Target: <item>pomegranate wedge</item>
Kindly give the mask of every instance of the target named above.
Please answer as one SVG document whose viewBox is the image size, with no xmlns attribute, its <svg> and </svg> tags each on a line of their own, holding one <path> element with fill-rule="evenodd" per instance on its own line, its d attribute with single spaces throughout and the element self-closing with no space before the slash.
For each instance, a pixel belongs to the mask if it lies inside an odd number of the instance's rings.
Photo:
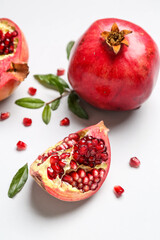
<svg viewBox="0 0 160 240">
<path fill-rule="evenodd" d="M 103 183 L 108 173 L 110 165 L 111 155 L 110 146 L 108 136 L 108 130 L 104 124 L 102 120 L 101 122 L 97 124 L 81 130 L 75 133 L 72 133 L 54 146 L 48 149 L 33 162 L 30 168 L 30 173 L 39 185 L 50 194 L 59 199 L 66 201 L 77 201 L 85 199 L 90 197 L 97 192 Z"/>
</svg>

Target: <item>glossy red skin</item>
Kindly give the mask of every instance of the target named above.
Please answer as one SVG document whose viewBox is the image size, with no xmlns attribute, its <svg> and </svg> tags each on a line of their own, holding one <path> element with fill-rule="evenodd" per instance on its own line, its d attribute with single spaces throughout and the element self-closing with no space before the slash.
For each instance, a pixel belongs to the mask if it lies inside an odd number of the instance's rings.
<svg viewBox="0 0 160 240">
<path fill-rule="evenodd" d="M 81 97 L 89 103 L 98 108 L 110 110 L 128 110 L 138 108 L 150 95 L 156 82 L 158 75 L 160 62 L 158 48 L 152 38 L 140 27 L 130 22 L 123 20 L 112 18 L 108 19 L 102 19 L 94 22 L 79 40 L 72 49 L 68 73 L 68 79 L 73 88 L 78 94 Z M 113 52 L 112 48 L 107 45 L 104 39 L 102 39 L 100 34 L 104 31 L 110 31 L 111 26 L 116 22 L 120 30 L 127 29 L 133 32 L 125 37 L 129 42 L 129 47 L 122 44 L 120 51 L 117 55 Z"/>
<path fill-rule="evenodd" d="M 3 59 L 4 60 L 0 60 L 0 101 L 6 98 L 12 94 L 13 92 L 21 82 L 21 80 L 16 78 L 16 76 L 11 73 L 13 72 L 7 72 L 8 69 L 10 69 L 12 61 L 14 63 L 27 63 L 28 61 L 29 56 L 28 47 L 27 43 L 23 34 L 19 27 L 12 21 L 10 19 L 4 18 L 0 18 L 0 21 L 6 21 L 9 25 L 14 26 L 18 33 L 18 36 L 17 36 L 19 40 L 18 45 L 16 51 L 13 56 L 8 55 L 8 57 Z"/>
</svg>

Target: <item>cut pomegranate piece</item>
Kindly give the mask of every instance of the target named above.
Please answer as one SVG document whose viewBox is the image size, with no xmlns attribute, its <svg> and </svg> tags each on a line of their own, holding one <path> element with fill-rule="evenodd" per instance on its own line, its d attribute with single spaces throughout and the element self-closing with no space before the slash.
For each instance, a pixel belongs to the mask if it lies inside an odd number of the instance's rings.
<svg viewBox="0 0 160 240">
<path fill-rule="evenodd" d="M 28 118 L 24 118 L 23 121 L 23 125 L 29 127 L 27 126 L 31 126 L 32 122 L 32 119 Z"/>
<path fill-rule="evenodd" d="M 123 194 L 124 190 L 121 186 L 117 185 L 118 186 L 114 186 L 114 192 L 117 197 L 119 197 Z"/>
<path fill-rule="evenodd" d="M 23 34 L 19 27 L 12 21 L 8 19 L 4 18 L 0 18 L 0 101 L 10 96 L 22 81 L 26 78 L 29 72 L 27 63 L 28 61 L 28 48 L 27 43 Z"/>
<path fill-rule="evenodd" d="M 88 198 L 98 191 L 105 179 L 107 175 L 109 170 L 111 154 L 109 140 L 107 135 L 108 131 L 103 122 L 101 122 L 96 125 L 81 130 L 76 133 L 73 133 L 66 137 L 61 141 L 57 143 L 54 147 L 50 148 L 43 154 L 34 161 L 30 168 L 30 173 L 39 184 L 42 187 L 49 193 L 54 196 L 62 200 L 67 201 L 77 201 Z M 64 143 L 68 145 L 68 148 L 63 148 Z M 100 148 L 95 148 L 98 144 L 103 146 Z M 74 141 L 70 145 L 68 144 L 70 141 Z M 95 150 L 93 154 L 93 149 Z M 93 156 L 91 156 L 91 151 Z"/>
<path fill-rule="evenodd" d="M 61 68 L 60 68 L 58 69 L 57 70 L 57 76 L 63 76 L 65 73 L 65 69 Z"/>
<path fill-rule="evenodd" d="M 138 168 L 140 165 L 140 161 L 137 157 L 133 157 L 131 158 L 129 163 L 131 167 Z"/>
<path fill-rule="evenodd" d="M 18 141 L 17 146 L 17 150 L 25 150 L 27 148 L 27 144 L 21 141 Z"/>
<path fill-rule="evenodd" d="M 70 121 L 67 117 L 65 118 L 60 121 L 60 125 L 63 126 L 68 126 L 70 123 Z"/>
<path fill-rule="evenodd" d="M 31 87 L 28 89 L 28 93 L 32 96 L 34 96 L 36 94 L 37 90 L 36 88 Z"/>
<path fill-rule="evenodd" d="M 1 113 L 0 116 L 0 120 L 4 120 L 10 117 L 10 113 L 8 112 L 4 112 L 6 113 Z"/>
</svg>

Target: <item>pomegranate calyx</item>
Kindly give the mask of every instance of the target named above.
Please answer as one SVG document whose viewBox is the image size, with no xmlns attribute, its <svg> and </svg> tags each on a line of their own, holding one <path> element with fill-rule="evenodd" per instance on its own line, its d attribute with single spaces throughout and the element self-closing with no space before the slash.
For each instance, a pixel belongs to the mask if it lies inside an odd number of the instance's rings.
<svg viewBox="0 0 160 240">
<path fill-rule="evenodd" d="M 14 63 L 12 62 L 9 69 L 8 68 L 7 72 L 12 72 L 13 75 L 21 82 L 28 76 L 29 72 L 29 68 L 27 64 L 28 63 Z"/>
<path fill-rule="evenodd" d="M 124 43 L 127 47 L 129 46 L 129 42 L 128 41 L 125 37 L 125 35 L 127 35 L 133 32 L 129 30 L 124 30 L 120 31 L 117 24 L 115 23 L 114 23 L 111 28 L 111 32 L 105 31 L 101 33 L 102 38 L 104 38 L 105 39 L 107 44 L 112 48 L 115 54 L 116 54 L 120 51 L 122 43 L 123 45 Z"/>
</svg>

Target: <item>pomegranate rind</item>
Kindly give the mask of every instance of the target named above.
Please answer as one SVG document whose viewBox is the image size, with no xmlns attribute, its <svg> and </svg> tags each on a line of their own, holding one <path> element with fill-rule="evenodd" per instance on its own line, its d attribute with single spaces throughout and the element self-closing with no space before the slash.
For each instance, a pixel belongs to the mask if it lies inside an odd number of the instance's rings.
<svg viewBox="0 0 160 240">
<path fill-rule="evenodd" d="M 50 194 L 55 197 L 61 200 L 66 201 L 78 201 L 86 199 L 90 197 L 98 191 L 107 177 L 110 166 L 111 156 L 111 150 L 108 135 L 108 130 L 104 124 L 102 120 L 101 122 L 97 124 L 81 130 L 77 132 L 80 136 L 84 136 L 87 135 L 103 139 L 107 148 L 108 158 L 107 162 L 103 163 L 103 167 L 105 170 L 105 174 L 103 178 L 98 185 L 98 186 L 94 191 L 90 190 L 87 192 L 83 192 L 77 189 L 78 188 L 73 188 L 71 185 L 64 182 L 59 179 L 54 181 L 49 179 L 48 180 L 47 171 L 47 167 L 49 166 L 49 162 L 50 160 L 48 159 L 42 164 L 38 167 L 37 168 L 37 164 L 38 160 L 35 160 L 32 164 L 30 168 L 30 174 L 41 187 Z M 53 147 L 48 149 L 45 153 L 56 147 L 61 141 L 58 143 Z M 100 165 L 100 166 L 96 168 L 102 168 L 102 165 Z"/>
<path fill-rule="evenodd" d="M 0 59 L 0 101 L 10 96 L 23 80 L 27 77 L 28 73 L 28 68 L 27 64 L 29 56 L 28 46 L 25 38 L 23 33 L 20 29 L 14 22 L 9 19 L 5 18 L 0 18 L 0 22 L 1 22 L 10 26 L 14 28 L 18 33 L 18 43 L 15 52 L 12 54 L 7 55 L 2 59 Z M 12 68 L 12 63 L 18 64 L 18 65 L 22 64 L 22 66 L 26 64 L 26 68 L 23 70 L 25 71 L 20 71 L 14 72 L 16 71 L 10 71 Z"/>
</svg>

